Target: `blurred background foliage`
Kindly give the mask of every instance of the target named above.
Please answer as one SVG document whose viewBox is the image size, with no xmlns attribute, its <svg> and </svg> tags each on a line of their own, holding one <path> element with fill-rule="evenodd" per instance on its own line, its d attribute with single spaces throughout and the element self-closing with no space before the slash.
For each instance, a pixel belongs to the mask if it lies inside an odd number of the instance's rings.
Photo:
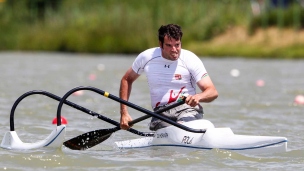
<svg viewBox="0 0 304 171">
<path fill-rule="evenodd" d="M 181 25 L 184 33 L 183 42 L 183 47 L 193 51 L 199 55 L 210 56 L 231 56 L 254 57 L 283 58 L 304 58 L 304 39 L 297 38 L 283 46 L 272 45 L 265 49 L 269 42 L 265 40 L 255 44 L 245 44 L 260 30 L 266 30 L 274 27 L 279 30 L 277 41 L 285 41 L 285 36 L 280 40 L 280 31 L 292 30 L 290 36 L 297 37 L 302 34 L 304 23 L 304 12 L 301 0 L 165 0 L 49 0 L 0 0 L 0 51 L 51 51 L 93 53 L 138 53 L 147 48 L 158 46 L 157 31 L 162 24 L 175 23 Z M 235 36 L 231 36 L 230 40 L 225 39 L 224 44 L 214 43 L 217 38 L 236 28 L 240 28 L 246 32 L 237 31 L 236 34 L 246 34 L 246 39 L 242 41 L 237 41 Z"/>
</svg>

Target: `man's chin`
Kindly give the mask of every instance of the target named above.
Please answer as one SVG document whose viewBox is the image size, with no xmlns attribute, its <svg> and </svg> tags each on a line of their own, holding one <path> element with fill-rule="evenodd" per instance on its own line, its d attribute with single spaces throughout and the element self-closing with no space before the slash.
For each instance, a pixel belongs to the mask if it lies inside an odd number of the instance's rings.
<svg viewBox="0 0 304 171">
<path fill-rule="evenodd" d="M 180 57 L 178 56 L 171 56 L 172 61 L 173 60 L 176 60 Z"/>
</svg>

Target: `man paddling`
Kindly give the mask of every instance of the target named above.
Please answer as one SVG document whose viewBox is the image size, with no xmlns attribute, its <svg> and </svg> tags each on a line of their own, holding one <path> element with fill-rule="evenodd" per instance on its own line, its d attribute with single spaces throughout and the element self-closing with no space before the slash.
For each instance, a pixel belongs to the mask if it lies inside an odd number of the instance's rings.
<svg viewBox="0 0 304 171">
<path fill-rule="evenodd" d="M 182 31 L 180 26 L 175 24 L 170 24 L 160 27 L 158 31 L 159 43 L 159 47 L 148 49 L 138 55 L 130 68 L 125 73 L 121 80 L 120 89 L 120 98 L 128 101 L 131 91 L 133 82 L 145 71 L 150 91 L 151 103 L 153 110 L 158 110 L 165 106 L 178 100 L 182 96 L 186 96 L 185 104 L 170 110 L 162 113 L 164 115 L 177 122 L 181 123 L 203 118 L 203 109 L 199 103 L 200 102 L 210 102 L 218 97 L 218 93 L 201 60 L 193 53 L 187 50 L 181 48 Z M 126 105 L 121 104 L 121 114 L 120 127 L 125 130 L 130 128 L 129 122 L 132 120 Z M 170 125 L 169 124 L 156 118 L 152 118 L 150 125 L 150 130 L 156 130 Z M 196 84 L 201 91 L 196 94 Z"/>
</svg>

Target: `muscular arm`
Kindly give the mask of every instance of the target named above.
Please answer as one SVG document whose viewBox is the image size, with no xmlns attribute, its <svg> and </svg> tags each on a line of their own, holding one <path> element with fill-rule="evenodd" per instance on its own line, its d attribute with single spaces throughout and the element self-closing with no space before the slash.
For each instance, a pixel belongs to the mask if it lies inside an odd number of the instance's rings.
<svg viewBox="0 0 304 171">
<path fill-rule="evenodd" d="M 186 99 L 186 103 L 191 106 L 193 107 L 197 105 L 198 105 L 199 102 L 205 102 L 207 103 L 212 101 L 218 97 L 218 93 L 216 89 L 209 76 L 205 77 L 204 77 L 199 81 L 197 83 L 198 87 L 200 88 L 201 92 L 194 95 L 189 95 Z"/>
<path fill-rule="evenodd" d="M 122 77 L 120 86 L 120 90 L 119 94 L 121 99 L 128 100 L 131 92 L 132 87 L 132 83 L 139 77 L 139 74 L 135 73 L 132 68 L 129 68 L 123 77 Z M 130 128 L 128 122 L 132 120 L 132 119 L 128 112 L 127 107 L 126 105 L 122 104 L 120 106 L 121 119 L 120 120 L 120 127 L 125 130 Z"/>
</svg>

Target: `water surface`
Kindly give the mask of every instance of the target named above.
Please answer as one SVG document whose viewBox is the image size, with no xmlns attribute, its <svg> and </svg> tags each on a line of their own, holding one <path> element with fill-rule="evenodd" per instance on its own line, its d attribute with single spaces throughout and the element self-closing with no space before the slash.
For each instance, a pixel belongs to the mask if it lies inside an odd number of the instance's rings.
<svg viewBox="0 0 304 171">
<path fill-rule="evenodd" d="M 288 152 L 260 156 L 244 155 L 216 149 L 212 150 L 200 150 L 189 152 L 168 150 L 164 148 L 119 150 L 114 146 L 115 141 L 140 138 L 136 135 L 125 131 L 118 131 L 102 144 L 85 151 L 73 151 L 63 147 L 59 149 L 50 149 L 46 148 L 23 151 L 0 149 L 0 170 L 43 170 L 47 169 L 58 170 L 179 170 L 187 171 L 201 169 L 208 170 L 301 170 L 304 166 L 304 121 L 303 117 L 304 106 L 294 104 L 293 100 L 297 94 L 304 94 L 304 60 L 262 60 L 231 58 L 220 59 L 203 57 L 202 60 L 219 92 L 219 98 L 209 104 L 204 104 L 205 119 L 210 120 L 217 127 L 230 127 L 236 134 L 278 136 L 288 137 Z M 119 85 L 121 77 L 130 66 L 135 56 L 115 55 L 94 55 L 80 54 L 1 52 L 0 57 L 0 136 L 1 142 L 4 135 L 9 129 L 9 116 L 11 108 L 17 98 L 26 92 L 33 90 L 44 90 L 62 97 L 69 90 L 78 86 L 92 86 L 118 96 Z M 19 104 L 15 113 L 15 129 L 23 142 L 34 142 L 46 138 L 55 127 L 51 122 L 56 115 L 58 102 L 49 98 L 37 94 L 26 98 Z M 110 128 L 114 126 L 70 107 L 64 106 L 61 113 L 68 121 L 66 139 L 97 129 Z M 119 122 L 119 103 L 90 91 L 85 91 L 82 96 L 70 96 L 68 100 L 106 116 Z M 151 110 L 146 78 L 142 76 L 134 83 L 130 102 Z M 134 128 L 141 131 L 147 131 L 149 120 L 145 120 L 135 125 Z M 144 115 L 140 112 L 130 109 L 130 113 L 134 119 Z M 237 69 L 241 72 L 237 78 L 230 75 L 232 69 Z M 266 84 L 260 88 L 255 82 L 260 79 Z"/>
</svg>

